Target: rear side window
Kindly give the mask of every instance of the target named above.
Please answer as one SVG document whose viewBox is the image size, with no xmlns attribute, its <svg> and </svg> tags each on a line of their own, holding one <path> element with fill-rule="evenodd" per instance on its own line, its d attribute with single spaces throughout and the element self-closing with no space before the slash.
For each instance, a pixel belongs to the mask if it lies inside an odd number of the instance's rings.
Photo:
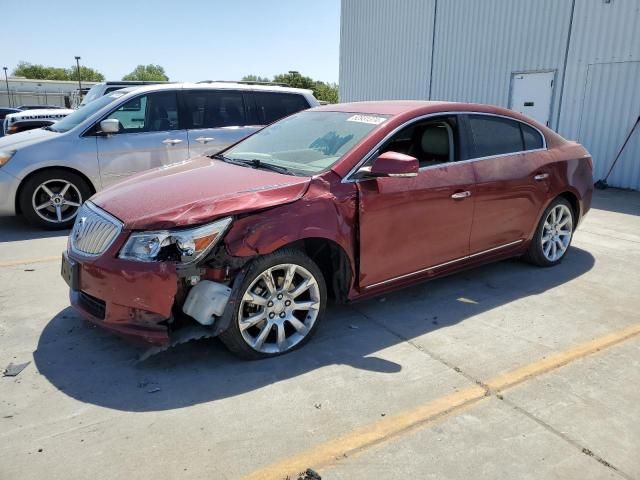
<svg viewBox="0 0 640 480">
<path fill-rule="evenodd" d="M 257 120 L 259 124 L 264 125 L 269 124 L 284 117 L 302 110 L 308 109 L 309 105 L 305 98 L 301 95 L 295 94 L 271 92 L 253 92 L 252 95 L 255 99 L 256 106 Z"/>
<path fill-rule="evenodd" d="M 497 117 L 480 115 L 470 115 L 469 122 L 475 148 L 475 158 L 484 157 L 523 151 L 524 150 L 522 136 L 520 128 L 520 122 L 509 120 L 501 117 Z"/>
<path fill-rule="evenodd" d="M 524 143 L 525 150 L 530 150 L 544 148 L 543 140 L 541 134 L 533 128 L 521 123 L 521 126 Z"/>
<path fill-rule="evenodd" d="M 246 118 L 245 107 L 242 93 L 238 91 L 226 90 L 204 90 L 200 91 L 184 91 L 186 124 L 184 128 L 191 129 L 215 128 L 246 125 Z"/>
</svg>

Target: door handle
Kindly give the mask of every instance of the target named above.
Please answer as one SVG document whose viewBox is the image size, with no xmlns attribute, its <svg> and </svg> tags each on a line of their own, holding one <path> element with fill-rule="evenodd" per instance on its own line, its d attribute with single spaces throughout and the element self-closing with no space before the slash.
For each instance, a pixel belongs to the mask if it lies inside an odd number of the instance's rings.
<svg viewBox="0 0 640 480">
<path fill-rule="evenodd" d="M 457 192 L 451 195 L 451 198 L 454 199 L 458 200 L 459 199 L 463 199 L 471 196 L 471 192 L 469 191 L 463 191 L 461 192 Z"/>
<path fill-rule="evenodd" d="M 182 140 L 178 139 L 166 139 L 162 141 L 163 144 L 168 145 L 173 145 L 177 144 L 182 143 Z"/>
<path fill-rule="evenodd" d="M 549 175 L 548 173 L 542 173 L 534 176 L 534 180 L 537 181 L 541 181 L 546 179 L 550 176 Z"/>
<path fill-rule="evenodd" d="M 212 137 L 199 137 L 194 140 L 200 143 L 205 144 L 207 143 L 216 140 Z"/>
</svg>

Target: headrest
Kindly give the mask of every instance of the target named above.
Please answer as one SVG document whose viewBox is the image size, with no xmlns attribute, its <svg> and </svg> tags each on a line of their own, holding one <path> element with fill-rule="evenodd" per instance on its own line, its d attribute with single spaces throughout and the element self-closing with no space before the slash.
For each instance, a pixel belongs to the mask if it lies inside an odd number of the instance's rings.
<svg viewBox="0 0 640 480">
<path fill-rule="evenodd" d="M 424 130 L 422 134 L 421 143 L 422 150 L 432 154 L 445 156 L 449 155 L 449 136 L 447 128 L 443 125 L 429 125 Z"/>
</svg>

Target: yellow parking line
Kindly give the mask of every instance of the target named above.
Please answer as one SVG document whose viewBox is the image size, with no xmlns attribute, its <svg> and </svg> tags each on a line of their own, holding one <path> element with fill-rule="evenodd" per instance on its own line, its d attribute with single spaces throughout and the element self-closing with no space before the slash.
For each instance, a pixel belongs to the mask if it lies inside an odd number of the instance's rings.
<svg viewBox="0 0 640 480">
<path fill-rule="evenodd" d="M 300 453 L 255 471 L 244 478 L 246 480 L 281 480 L 288 476 L 293 477 L 308 468 L 318 468 L 325 467 L 344 457 L 400 435 L 414 428 L 460 410 L 482 399 L 492 392 L 506 389 L 613 345 L 640 334 L 640 324 L 635 324 L 624 329 L 595 339 L 572 348 L 549 356 L 491 379 L 482 386 L 475 385 L 446 396 L 433 400 L 418 406 L 411 410 L 387 417 L 376 422 L 362 427 L 337 438 L 325 442 Z"/>
<path fill-rule="evenodd" d="M 5 267 L 30 264 L 51 262 L 56 261 L 60 261 L 61 255 L 46 257 L 37 258 L 17 260 L 8 262 L 0 262 L 0 267 Z"/>
</svg>

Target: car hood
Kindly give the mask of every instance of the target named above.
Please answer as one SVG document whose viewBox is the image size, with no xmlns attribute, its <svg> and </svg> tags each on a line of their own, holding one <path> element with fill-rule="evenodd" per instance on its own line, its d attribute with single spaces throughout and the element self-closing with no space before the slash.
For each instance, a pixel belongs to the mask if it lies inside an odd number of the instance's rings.
<svg viewBox="0 0 640 480">
<path fill-rule="evenodd" d="M 60 135 L 60 133 L 42 129 L 35 129 L 1 137 L 0 138 L 0 150 L 11 150 L 23 148 Z"/>
<path fill-rule="evenodd" d="M 179 164 L 154 170 L 132 177 L 93 196 L 91 201 L 122 221 L 126 229 L 141 230 L 172 228 L 204 223 L 219 217 L 261 209 L 292 202 L 300 198 L 306 191 L 311 178 L 294 176 L 229 164 L 204 157 Z"/>
</svg>

